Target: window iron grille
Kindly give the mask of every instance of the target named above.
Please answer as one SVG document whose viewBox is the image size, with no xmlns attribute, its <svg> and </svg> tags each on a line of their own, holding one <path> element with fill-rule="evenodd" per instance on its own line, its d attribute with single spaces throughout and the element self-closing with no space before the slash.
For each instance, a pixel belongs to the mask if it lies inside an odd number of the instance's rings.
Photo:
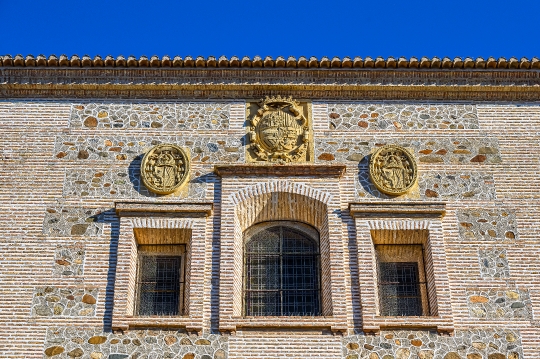
<svg viewBox="0 0 540 359">
<path fill-rule="evenodd" d="M 138 310 L 138 315 L 143 316 L 172 316 L 179 315 L 181 311 L 181 288 L 183 287 L 182 268 L 182 256 L 149 255 L 141 255 L 139 265 L 138 287 L 139 291 Z"/>
<path fill-rule="evenodd" d="M 318 243 L 300 231 L 284 226 L 274 226 L 260 231 L 248 239 L 245 249 L 245 259 L 244 278 L 245 294 L 244 298 L 245 310 L 245 315 L 250 316 L 316 316 L 321 315 L 320 302 L 320 260 Z"/>
<path fill-rule="evenodd" d="M 414 262 L 392 262 L 388 263 L 379 263 L 379 286 L 380 312 L 382 316 L 419 316 L 423 315 L 421 286 L 425 286 L 427 283 L 419 281 L 419 272 L 418 263 Z"/>
</svg>

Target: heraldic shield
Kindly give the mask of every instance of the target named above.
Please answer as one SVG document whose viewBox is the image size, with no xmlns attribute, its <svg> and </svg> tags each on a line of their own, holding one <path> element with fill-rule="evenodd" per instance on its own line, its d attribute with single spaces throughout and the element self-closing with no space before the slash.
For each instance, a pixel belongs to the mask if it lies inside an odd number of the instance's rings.
<svg viewBox="0 0 540 359">
<path fill-rule="evenodd" d="M 414 157 L 406 148 L 395 145 L 387 145 L 380 148 L 372 154 L 369 167 L 371 180 L 377 189 L 383 193 L 391 195 L 400 195 L 405 193 L 411 189 L 417 180 L 417 167 Z"/>
<path fill-rule="evenodd" d="M 288 162 L 305 161 L 307 152 L 309 148 L 309 129 L 308 122 L 303 109 L 298 102 L 289 97 L 279 97 L 268 97 L 258 103 L 259 108 L 251 119 L 249 137 L 251 153 L 258 161 L 281 162 Z"/>
<path fill-rule="evenodd" d="M 161 144 L 154 147 L 147 152 L 144 157 L 141 164 L 141 176 L 144 185 L 152 192 L 163 195 L 175 192 L 186 181 L 189 174 L 189 158 L 184 150 L 178 146 L 171 144 Z"/>
</svg>

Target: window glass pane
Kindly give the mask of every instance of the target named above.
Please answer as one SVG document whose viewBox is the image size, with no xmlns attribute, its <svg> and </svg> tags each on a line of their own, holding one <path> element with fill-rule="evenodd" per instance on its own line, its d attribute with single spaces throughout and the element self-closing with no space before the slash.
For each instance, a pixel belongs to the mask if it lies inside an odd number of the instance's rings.
<svg viewBox="0 0 540 359">
<path fill-rule="evenodd" d="M 402 262 L 384 263 L 379 263 L 379 283 L 380 311 L 382 316 L 422 316 L 422 306 L 418 267 L 418 263 L 414 262 Z"/>
<path fill-rule="evenodd" d="M 145 255 L 140 258 L 139 291 L 139 298 L 138 315 L 179 315 L 180 293 L 180 279 L 181 257 L 175 256 L 151 256 Z"/>
<path fill-rule="evenodd" d="M 245 313 L 249 316 L 265 316 L 320 315 L 319 264 L 319 254 L 317 242 L 301 232 L 289 227 L 275 226 L 257 232 L 251 239 L 247 239 L 245 258 Z"/>
</svg>

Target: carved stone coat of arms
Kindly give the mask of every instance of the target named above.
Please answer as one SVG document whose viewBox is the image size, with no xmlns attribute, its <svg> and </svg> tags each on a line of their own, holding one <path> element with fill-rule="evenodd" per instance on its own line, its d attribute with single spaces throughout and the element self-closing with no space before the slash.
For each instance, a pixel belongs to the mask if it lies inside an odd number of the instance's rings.
<svg viewBox="0 0 540 359">
<path fill-rule="evenodd" d="M 251 161 L 258 161 L 279 162 L 283 163 L 292 162 L 304 162 L 310 160 L 310 128 L 305 104 L 301 104 L 290 97 L 267 97 L 255 105 L 259 108 L 252 109 L 252 114 L 249 120 L 249 131 L 248 135 L 249 141 L 248 146 Z"/>
<path fill-rule="evenodd" d="M 185 151 L 178 146 L 171 144 L 160 144 L 149 150 L 144 157 L 141 164 L 141 177 L 144 185 L 152 192 L 163 195 L 172 193 L 179 189 L 187 179 L 189 174 L 189 158 Z"/>
<path fill-rule="evenodd" d="M 413 187 L 417 180 L 417 167 L 414 157 L 406 148 L 395 145 L 387 145 L 380 148 L 372 154 L 369 167 L 371 181 L 380 192 L 391 195 L 400 195 L 406 193 Z"/>
</svg>

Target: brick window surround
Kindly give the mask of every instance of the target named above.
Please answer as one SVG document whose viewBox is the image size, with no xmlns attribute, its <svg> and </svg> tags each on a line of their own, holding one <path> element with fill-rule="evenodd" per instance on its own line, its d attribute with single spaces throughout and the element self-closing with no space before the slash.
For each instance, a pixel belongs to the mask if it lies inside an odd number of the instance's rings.
<svg viewBox="0 0 540 359">
<path fill-rule="evenodd" d="M 437 330 L 441 334 L 451 334 L 454 329 L 444 245 L 444 235 L 442 225 L 442 218 L 445 213 L 445 204 L 437 202 L 373 202 L 371 203 L 351 203 L 349 207 L 350 213 L 354 217 L 357 237 L 359 272 L 359 285 L 361 298 L 363 327 L 364 332 L 377 333 L 385 329 L 424 328 Z M 379 309 L 378 278 L 375 246 L 381 242 L 380 235 L 384 233 L 394 232 L 397 244 L 422 244 L 425 252 L 424 262 L 430 311 L 429 315 L 404 317 L 396 316 L 380 316 Z"/>
<path fill-rule="evenodd" d="M 195 204 L 181 203 L 174 204 L 166 203 L 146 203 L 122 202 L 115 205 L 117 214 L 120 219 L 120 230 L 117 253 L 117 261 L 112 322 L 112 328 L 124 330 L 157 327 L 184 328 L 190 332 L 202 332 L 203 322 L 203 305 L 205 266 L 206 234 L 206 219 L 212 212 L 212 203 L 199 203 Z M 185 245 L 186 249 L 185 283 L 184 290 L 184 315 L 163 317 L 155 316 L 137 316 L 135 312 L 136 306 L 138 245 L 155 245 L 157 244 L 175 245 L 180 244 Z"/>
<path fill-rule="evenodd" d="M 235 166 L 216 166 L 216 173 L 222 177 L 221 236 L 219 330 L 223 332 L 235 332 L 244 328 L 299 328 L 328 329 L 334 332 L 346 332 L 347 321 L 344 263 L 341 220 L 335 213 L 340 206 L 339 197 L 307 185 L 306 182 L 313 183 L 313 175 L 326 187 L 339 188 L 339 179 L 345 171 L 345 166 L 290 165 L 270 166 L 256 164 Z M 244 232 L 254 225 L 271 221 L 294 221 L 308 224 L 319 232 L 320 239 L 322 316 L 243 316 L 243 254 Z"/>
</svg>

